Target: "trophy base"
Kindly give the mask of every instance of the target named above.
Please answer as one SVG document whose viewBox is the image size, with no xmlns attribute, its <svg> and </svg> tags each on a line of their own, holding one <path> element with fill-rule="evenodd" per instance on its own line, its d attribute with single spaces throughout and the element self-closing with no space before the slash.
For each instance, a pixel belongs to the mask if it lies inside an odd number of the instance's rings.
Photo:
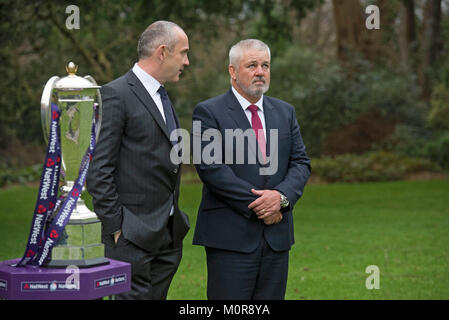
<svg viewBox="0 0 449 320">
<path fill-rule="evenodd" d="M 131 286 L 131 264 L 111 259 L 107 259 L 110 263 L 100 266 L 95 266 L 91 268 L 79 268 L 79 270 L 72 270 L 70 275 L 67 269 L 59 268 L 22 268 L 14 267 L 21 259 L 12 259 L 14 260 L 0 261 L 0 305 L 2 299 L 11 300 L 91 300 L 122 293 L 129 291 Z M 4 310 L 3 303 L 2 310 Z"/>
<path fill-rule="evenodd" d="M 108 260 L 104 256 L 104 244 L 101 243 L 101 223 L 93 213 L 93 217 L 86 212 L 85 217 L 80 217 L 78 210 L 75 210 L 76 214 L 72 214 L 71 218 L 65 228 L 57 244 L 52 250 L 50 262 L 45 266 L 49 268 L 61 268 L 73 265 L 80 268 L 84 268 L 107 264 Z"/>
<path fill-rule="evenodd" d="M 88 268 L 96 266 L 106 265 L 110 263 L 108 259 L 103 257 L 104 258 L 96 258 L 84 260 L 53 260 L 53 259 L 44 267 L 49 268 L 66 268 L 69 266 L 75 266 L 79 268 Z"/>
<path fill-rule="evenodd" d="M 52 252 L 51 261 L 54 261 L 53 265 L 64 266 L 73 265 L 80 266 L 84 266 L 95 265 L 96 260 L 100 265 L 102 261 L 105 260 L 104 255 L 104 244 L 94 244 L 92 245 L 81 246 L 65 245 L 59 245 L 54 247 Z"/>
</svg>

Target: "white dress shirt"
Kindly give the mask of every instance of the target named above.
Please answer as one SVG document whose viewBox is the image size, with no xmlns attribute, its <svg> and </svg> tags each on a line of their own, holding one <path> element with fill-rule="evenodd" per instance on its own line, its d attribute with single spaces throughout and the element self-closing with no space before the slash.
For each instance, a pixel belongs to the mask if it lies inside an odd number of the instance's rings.
<svg viewBox="0 0 449 320">
<path fill-rule="evenodd" d="M 242 108 L 243 109 L 248 120 L 252 127 L 252 114 L 248 107 L 253 104 L 250 102 L 238 93 L 236 89 L 232 86 L 232 90 L 234 94 L 239 102 Z M 266 137 L 266 130 L 264 113 L 263 104 L 263 94 L 260 99 L 255 103 L 254 103 L 258 108 L 258 115 L 260 119 L 262 124 L 265 137 Z"/>
<path fill-rule="evenodd" d="M 161 114 L 165 123 L 166 121 L 161 98 L 158 90 L 161 85 L 156 79 L 146 72 L 136 63 L 135 64 L 132 70 L 137 77 L 141 82 L 145 88 L 152 98 Z"/>
</svg>

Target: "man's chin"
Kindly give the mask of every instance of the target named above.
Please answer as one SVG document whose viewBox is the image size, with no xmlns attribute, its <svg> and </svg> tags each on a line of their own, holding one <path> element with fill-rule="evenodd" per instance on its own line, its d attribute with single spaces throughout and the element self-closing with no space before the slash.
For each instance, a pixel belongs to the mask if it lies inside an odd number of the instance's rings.
<svg viewBox="0 0 449 320">
<path fill-rule="evenodd" d="M 166 81 L 172 83 L 177 82 L 181 79 L 180 78 L 179 74 L 173 77 Z"/>
<path fill-rule="evenodd" d="M 254 88 L 247 91 L 247 94 L 251 96 L 256 98 L 260 98 L 264 93 L 268 91 L 268 87 L 263 86 L 263 87 Z"/>
</svg>

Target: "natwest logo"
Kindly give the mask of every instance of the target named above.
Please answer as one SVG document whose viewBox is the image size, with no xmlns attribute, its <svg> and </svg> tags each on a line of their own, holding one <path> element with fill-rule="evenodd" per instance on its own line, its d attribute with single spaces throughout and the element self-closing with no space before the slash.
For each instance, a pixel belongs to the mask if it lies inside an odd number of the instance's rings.
<svg viewBox="0 0 449 320">
<path fill-rule="evenodd" d="M 49 234 L 50 238 L 55 239 L 53 238 L 58 238 L 59 235 L 58 235 L 57 231 L 53 229 L 52 231 L 51 229 L 50 236 Z"/>
<path fill-rule="evenodd" d="M 32 249 L 29 249 L 26 254 L 26 257 L 33 257 L 35 253 Z"/>
<path fill-rule="evenodd" d="M 54 160 L 53 160 L 50 158 L 47 159 L 47 165 L 46 163 L 47 167 L 50 167 L 54 165 L 55 164 Z"/>
<path fill-rule="evenodd" d="M 39 214 L 42 214 L 46 212 L 48 210 L 44 207 L 46 206 L 40 205 L 39 204 L 37 211 Z"/>
<path fill-rule="evenodd" d="M 78 197 L 79 195 L 79 191 L 76 187 L 72 192 L 72 196 L 74 197 Z"/>
<path fill-rule="evenodd" d="M 21 292 L 44 291 L 54 292 L 57 291 L 75 291 L 80 290 L 79 288 L 79 284 L 67 284 L 66 282 L 62 281 L 58 281 L 52 280 L 54 281 L 38 281 L 40 282 L 32 281 L 26 281 L 21 283 Z"/>
<path fill-rule="evenodd" d="M 94 281 L 94 285 L 95 289 L 98 289 L 111 286 L 123 284 L 127 282 L 126 278 L 126 274 L 121 274 L 119 275 L 114 275 L 106 278 L 98 279 Z"/>
</svg>

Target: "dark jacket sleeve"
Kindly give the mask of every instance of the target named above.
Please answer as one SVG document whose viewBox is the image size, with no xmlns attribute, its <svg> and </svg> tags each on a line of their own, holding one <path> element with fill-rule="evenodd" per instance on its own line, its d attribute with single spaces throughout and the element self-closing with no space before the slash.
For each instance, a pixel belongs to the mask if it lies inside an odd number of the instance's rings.
<svg viewBox="0 0 449 320">
<path fill-rule="evenodd" d="M 276 186 L 273 188 L 281 192 L 288 198 L 288 199 L 292 208 L 302 195 L 306 184 L 311 173 L 311 167 L 310 160 L 306 153 L 306 149 L 301 136 L 299 124 L 298 124 L 295 111 L 293 107 L 291 107 L 292 113 L 290 126 L 292 141 L 291 149 L 289 157 L 289 164 L 287 173 L 284 179 Z"/>
<path fill-rule="evenodd" d="M 87 179 L 87 187 L 88 191 L 93 198 L 93 204 L 95 212 L 103 224 L 104 232 L 108 233 L 112 233 L 120 229 L 122 224 L 122 206 L 119 199 L 114 178 L 114 172 L 116 168 L 125 122 L 125 116 L 124 105 L 119 96 L 112 87 L 106 86 L 101 87 L 102 105 L 102 119 L 100 132 L 94 156 L 89 168 Z"/>
</svg>

